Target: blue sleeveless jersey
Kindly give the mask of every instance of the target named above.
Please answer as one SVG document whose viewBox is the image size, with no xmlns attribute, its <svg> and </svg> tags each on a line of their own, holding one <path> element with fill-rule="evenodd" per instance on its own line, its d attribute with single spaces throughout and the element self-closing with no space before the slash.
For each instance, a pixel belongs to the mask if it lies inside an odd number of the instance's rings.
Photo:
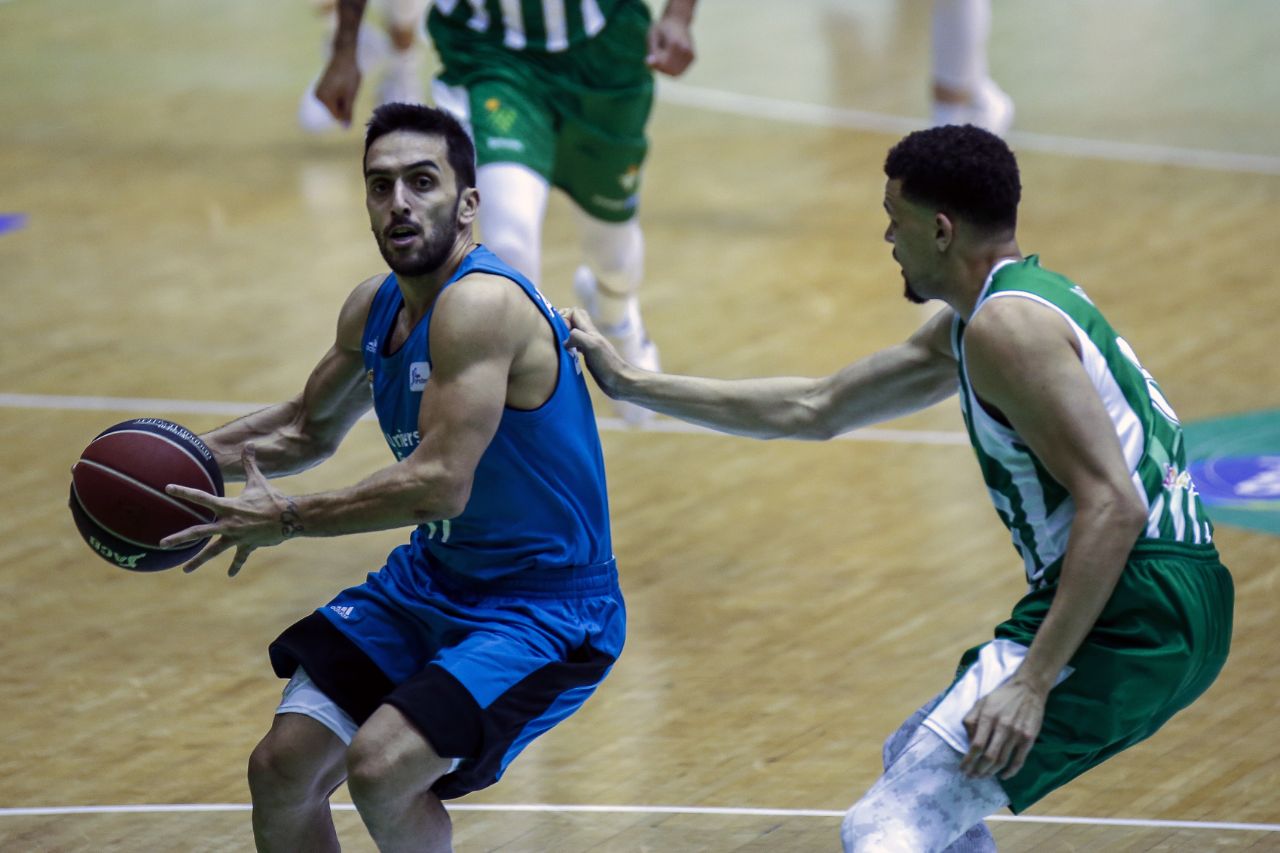
<svg viewBox="0 0 1280 853">
<path fill-rule="evenodd" d="M 389 560 L 388 569 L 398 566 L 408 573 L 422 559 L 433 573 L 458 582 L 506 580 L 537 585 L 543 580 L 555 586 L 557 576 L 567 580 L 565 569 L 613 570 L 606 485 L 601 446 L 591 403 L 576 355 L 560 347 L 557 386 L 548 400 L 536 410 L 505 409 L 496 433 L 478 464 L 469 501 L 459 517 L 417 526 L 408 547 L 414 558 Z M 407 457 L 419 444 L 418 420 L 422 394 L 431 379 L 429 331 L 434 305 L 418 323 L 399 350 L 388 355 L 385 350 L 403 301 L 394 273 L 379 288 L 370 308 L 363 335 L 364 363 L 372 378 L 375 410 L 387 443 L 398 460 Z M 559 342 L 569 335 L 563 320 L 530 281 L 481 245 L 472 251 L 440 292 L 472 272 L 502 276 L 521 288 L 550 324 Z M 412 586 L 412 578 L 402 577 L 397 582 Z"/>
</svg>

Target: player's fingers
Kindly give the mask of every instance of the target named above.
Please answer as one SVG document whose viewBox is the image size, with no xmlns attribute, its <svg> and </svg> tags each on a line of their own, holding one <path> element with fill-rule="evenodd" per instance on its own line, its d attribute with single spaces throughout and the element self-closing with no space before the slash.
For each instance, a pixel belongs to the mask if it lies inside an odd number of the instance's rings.
<svg viewBox="0 0 1280 853">
<path fill-rule="evenodd" d="M 228 571 L 228 577 L 235 577 L 239 572 L 247 560 L 250 554 L 256 549 L 252 546 L 242 546 L 238 548 Z"/>
<path fill-rule="evenodd" d="M 976 769 L 987 748 L 991 730 L 990 720 L 984 715 L 979 714 L 970 733 L 970 748 L 961 764 L 961 770 L 971 776 L 976 773 Z M 969 722 L 966 718 L 966 728 Z"/>
<path fill-rule="evenodd" d="M 188 574 L 194 571 L 202 565 L 230 548 L 234 543 L 225 537 L 220 537 L 208 545 L 183 567 L 183 571 Z"/>
<path fill-rule="evenodd" d="M 563 316 L 570 329 L 581 330 L 589 332 L 594 332 L 595 328 L 588 314 L 584 309 L 573 307 L 564 310 Z"/>
<path fill-rule="evenodd" d="M 1012 745 L 1006 725 L 996 725 L 993 729 L 982 756 L 977 763 L 975 773 L 979 776 L 989 776 L 1000 771 L 1007 765 Z"/>
<path fill-rule="evenodd" d="M 162 539 L 159 544 L 161 548 L 172 548 L 206 539 L 221 532 L 221 526 L 217 523 L 194 526 L 167 536 Z"/>
<path fill-rule="evenodd" d="M 168 484 L 165 490 L 168 495 L 217 511 L 223 507 L 226 500 L 206 492 L 177 484 Z"/>
<path fill-rule="evenodd" d="M 570 332 L 570 334 L 565 344 L 567 348 L 580 350 L 586 352 L 593 350 L 596 344 L 595 340 L 588 334 L 581 330 L 575 329 Z"/>
<path fill-rule="evenodd" d="M 571 332 L 574 327 L 573 313 L 575 309 L 571 308 L 559 308 L 557 311 L 565 325 Z M 561 342 L 568 346 L 568 336 Z"/>
<path fill-rule="evenodd" d="M 982 753 L 981 747 L 971 741 L 969 749 L 965 754 L 960 765 L 960 771 L 966 776 L 971 778 L 974 774 L 974 768 Z"/>
<path fill-rule="evenodd" d="M 1000 778 L 1007 780 L 1018 774 L 1023 767 L 1034 743 L 1034 739 L 1030 738 L 1026 738 L 1019 742 L 1013 750 L 1007 767 Z"/>
</svg>

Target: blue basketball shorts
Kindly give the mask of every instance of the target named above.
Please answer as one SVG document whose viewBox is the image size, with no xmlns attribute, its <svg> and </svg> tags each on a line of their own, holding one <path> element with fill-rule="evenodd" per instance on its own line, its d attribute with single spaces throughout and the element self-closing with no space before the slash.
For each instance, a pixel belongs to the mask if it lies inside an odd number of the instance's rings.
<svg viewBox="0 0 1280 853">
<path fill-rule="evenodd" d="M 481 585 L 436 572 L 397 548 L 386 567 L 285 630 L 269 649 L 273 669 L 281 678 L 290 678 L 300 665 L 320 690 L 360 725 L 384 702 L 401 711 L 441 757 L 459 759 L 454 770 L 435 782 L 432 791 L 445 800 L 493 785 L 527 744 L 575 712 L 595 690 L 621 652 L 625 636 L 625 609 L 613 560 L 592 566 L 531 572 Z"/>
</svg>

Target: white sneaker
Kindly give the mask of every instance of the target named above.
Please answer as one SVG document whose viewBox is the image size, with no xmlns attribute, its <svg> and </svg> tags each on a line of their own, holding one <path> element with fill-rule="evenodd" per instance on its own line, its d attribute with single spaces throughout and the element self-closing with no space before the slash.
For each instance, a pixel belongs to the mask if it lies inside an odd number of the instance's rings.
<svg viewBox="0 0 1280 853">
<path fill-rule="evenodd" d="M 597 282 L 587 267 L 581 266 L 576 270 L 573 283 L 576 297 L 596 323 L 600 331 L 625 360 L 640 368 L 653 372 L 661 371 L 658 349 L 646 334 L 640 312 L 638 299 L 634 296 L 628 297 L 625 318 L 617 324 L 608 325 L 597 322 Z M 652 411 L 628 402 L 611 400 L 615 413 L 626 423 L 635 426 L 643 425 L 655 417 Z"/>
<path fill-rule="evenodd" d="M 978 88 L 970 102 L 966 104 L 946 104 L 935 102 L 932 109 L 931 122 L 933 126 L 971 124 L 1001 136 L 1005 135 L 1011 127 L 1015 116 L 1014 101 L 989 77 Z"/>
</svg>

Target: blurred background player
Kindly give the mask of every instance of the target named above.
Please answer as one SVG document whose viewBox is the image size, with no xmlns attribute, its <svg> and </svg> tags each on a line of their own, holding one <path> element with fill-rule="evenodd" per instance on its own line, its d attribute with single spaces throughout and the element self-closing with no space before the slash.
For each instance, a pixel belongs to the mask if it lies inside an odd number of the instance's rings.
<svg viewBox="0 0 1280 853">
<path fill-rule="evenodd" d="M 424 103 L 425 96 L 422 74 L 422 47 L 419 33 L 429 0 L 375 0 L 379 21 L 363 23 L 359 28 L 357 39 L 357 63 L 362 74 L 379 77 L 377 104 L 395 102 Z M 314 133 L 332 131 L 344 126 L 315 95 L 316 79 L 306 89 L 299 103 L 298 121 L 301 129 Z M 314 0 L 315 11 L 326 18 L 327 26 L 324 44 L 325 65 L 332 54 L 333 39 L 337 28 L 336 0 Z"/>
<path fill-rule="evenodd" d="M 991 19 L 990 0 L 934 0 L 932 16 L 932 61 L 933 71 L 931 124 L 935 126 L 951 124 L 972 124 L 1003 136 L 1011 127 L 1014 116 L 1014 101 L 990 78 L 987 61 L 987 50 Z"/>
<path fill-rule="evenodd" d="M 641 170 L 648 148 L 645 130 L 654 97 L 654 70 L 676 76 L 694 61 L 691 24 L 696 0 L 669 0 L 656 22 L 643 0 L 511 0 L 500 4 L 436 0 L 427 18 L 427 29 L 441 60 L 441 71 L 431 86 L 434 104 L 454 114 L 469 127 L 476 143 L 481 206 L 479 229 L 486 246 L 537 283 L 540 279 L 542 223 L 551 186 L 560 187 L 574 202 L 579 212 L 584 260 L 574 276 L 576 296 L 611 342 L 634 363 L 657 370 L 659 353 L 645 331 L 637 295 L 643 274 L 644 244 L 637 217 Z M 315 95 L 339 121 L 348 122 L 361 77 L 356 39 L 366 0 L 339 0 L 333 53 Z M 614 406 L 620 416 L 632 423 L 642 422 L 650 413 L 624 402 Z"/>
</svg>

